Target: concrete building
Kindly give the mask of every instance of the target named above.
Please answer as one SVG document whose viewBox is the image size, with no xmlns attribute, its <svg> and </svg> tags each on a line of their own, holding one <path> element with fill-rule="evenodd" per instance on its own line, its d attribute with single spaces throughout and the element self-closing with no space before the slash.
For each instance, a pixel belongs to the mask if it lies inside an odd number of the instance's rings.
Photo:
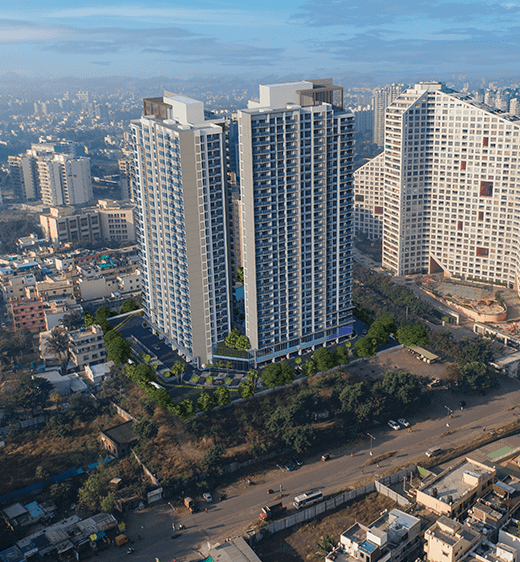
<svg viewBox="0 0 520 562">
<path fill-rule="evenodd" d="M 93 365 L 89 365 L 85 366 L 85 377 L 89 380 L 95 385 L 102 383 L 105 379 L 109 377 L 111 373 L 110 368 L 115 364 L 111 361 L 105 363 Z"/>
<path fill-rule="evenodd" d="M 462 560 L 464 562 L 518 562 L 519 558 L 519 553 L 513 548 L 502 543 L 494 544 L 486 540 L 482 540 L 479 544 L 470 551 Z"/>
<path fill-rule="evenodd" d="M 249 101 L 247 110 L 238 111 L 242 216 L 242 249 L 244 258 L 245 330 L 251 344 L 250 358 L 255 364 L 348 337 L 352 330 L 352 278 L 351 249 L 353 232 L 352 197 L 353 114 L 343 111 L 343 89 L 332 84 L 332 79 L 260 85 L 259 99 Z"/>
<path fill-rule="evenodd" d="M 132 140 L 134 152 L 134 175 L 132 179 L 136 208 L 136 232 L 140 249 L 142 278 L 146 319 L 165 340 L 188 358 L 201 364 L 212 360 L 214 346 L 225 338 L 231 329 L 230 265 L 229 260 L 226 147 L 226 122 L 222 119 L 205 119 L 203 103 L 186 97 L 165 92 L 164 97 L 145 99 L 142 118 L 131 122 Z"/>
<path fill-rule="evenodd" d="M 373 133 L 374 123 L 374 109 L 370 106 L 358 106 L 351 109 L 355 119 L 355 128 L 356 132 L 363 133 Z"/>
<path fill-rule="evenodd" d="M 402 93 L 387 110 L 382 195 L 384 199 L 383 230 L 383 267 L 398 275 L 441 272 L 448 276 L 505 283 L 512 288 L 517 286 L 517 254 L 519 230 L 515 222 L 518 213 L 516 197 L 518 146 L 520 131 L 520 119 L 475 101 L 468 95 L 455 93 L 438 83 L 418 83 Z M 356 194 L 363 195 L 361 188 Z"/>
<path fill-rule="evenodd" d="M 123 201 L 133 200 L 132 174 L 133 164 L 133 158 L 128 157 L 118 159 L 119 176 L 119 182 L 121 191 L 120 198 Z"/>
<path fill-rule="evenodd" d="M 134 273 L 125 274 L 117 277 L 118 284 L 118 288 L 120 293 L 131 293 L 141 291 L 142 286 L 141 283 L 141 276 L 139 270 Z"/>
<path fill-rule="evenodd" d="M 102 446 L 113 454 L 116 458 L 120 458 L 126 455 L 131 451 L 131 447 L 138 442 L 138 437 L 133 433 L 132 428 L 133 422 L 129 421 L 101 432 L 101 440 Z"/>
<path fill-rule="evenodd" d="M 438 475 L 424 482 L 424 488 L 416 490 L 416 499 L 417 503 L 424 506 L 438 515 L 446 515 L 450 517 L 458 517 L 471 507 L 476 500 L 490 490 L 496 474 L 496 470 L 476 461 L 467 458 L 461 460 Z"/>
<path fill-rule="evenodd" d="M 117 201 L 105 199 L 98 201 L 99 215 L 101 226 L 102 239 L 121 242 L 135 242 L 136 237 L 135 230 L 135 206 L 133 203 Z"/>
<path fill-rule="evenodd" d="M 94 324 L 88 327 L 77 330 L 73 330 L 69 332 L 69 337 L 70 343 L 69 348 L 72 362 L 81 369 L 87 365 L 95 365 L 106 361 L 106 351 L 104 344 L 103 331 L 99 325 Z"/>
<path fill-rule="evenodd" d="M 398 509 L 393 509 L 389 512 L 385 513 L 368 527 L 357 522 L 341 534 L 339 545 L 325 558 L 326 562 L 353 562 L 359 560 L 367 562 L 376 562 L 380 560 L 387 562 L 407 562 L 420 547 L 421 520 Z"/>
<path fill-rule="evenodd" d="M 384 174 L 384 153 L 381 153 L 354 172 L 354 228 L 356 236 L 361 234 L 372 240 L 381 239 L 383 235 L 383 222 L 384 200 L 383 184 Z"/>
<path fill-rule="evenodd" d="M 498 534 L 499 542 L 515 550 L 516 560 L 520 560 L 520 542 L 519 529 L 520 521 L 517 519 L 512 519 L 499 530 Z"/>
<path fill-rule="evenodd" d="M 40 215 L 40 221 L 44 234 L 51 240 L 54 245 L 60 245 L 66 243 L 93 242 L 102 239 L 100 218 L 97 210 L 88 209 L 77 211 L 71 206 L 64 207 L 55 207 L 51 208 L 50 213 Z"/>
<path fill-rule="evenodd" d="M 29 274 L 21 275 L 11 274 L 9 275 L 2 275 L 2 279 L 0 283 L 0 289 L 2 292 L 4 302 L 7 302 L 11 299 L 19 299 L 27 297 L 27 288 L 35 287 L 36 281 L 34 274 Z"/>
<path fill-rule="evenodd" d="M 92 185 L 90 171 L 90 159 L 86 157 L 73 158 L 65 154 L 56 154 L 52 159 L 46 158 L 39 158 L 36 162 L 41 198 L 44 205 L 54 206 L 71 205 L 81 205 L 91 203 L 93 199 Z"/>
<path fill-rule="evenodd" d="M 464 555 L 478 543 L 481 537 L 480 533 L 456 521 L 445 516 L 441 516 L 424 534 L 425 543 L 424 548 L 428 562 L 456 562 L 461 559 Z"/>
<path fill-rule="evenodd" d="M 9 299 L 9 308 L 12 315 L 14 327 L 15 330 L 26 328 L 33 332 L 37 333 L 46 330 L 46 319 L 44 311 L 44 306 L 41 298 L 17 298 L 13 299 Z"/>
<path fill-rule="evenodd" d="M 373 117 L 373 137 L 374 143 L 381 147 L 384 145 L 385 135 L 385 113 L 387 108 L 401 92 L 404 88 L 404 85 L 400 84 L 399 85 L 393 84 L 391 85 L 374 89 L 372 101 Z"/>
</svg>

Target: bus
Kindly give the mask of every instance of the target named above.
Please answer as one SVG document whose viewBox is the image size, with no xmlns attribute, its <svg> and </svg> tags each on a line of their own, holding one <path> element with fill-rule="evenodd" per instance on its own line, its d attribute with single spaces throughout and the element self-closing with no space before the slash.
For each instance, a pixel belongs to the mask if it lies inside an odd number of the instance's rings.
<svg viewBox="0 0 520 562">
<path fill-rule="evenodd" d="M 299 509 L 303 507 L 319 501 L 323 498 L 323 494 L 321 490 L 311 490 L 313 491 L 306 492 L 299 495 L 294 498 L 293 504 L 296 509 Z"/>
</svg>

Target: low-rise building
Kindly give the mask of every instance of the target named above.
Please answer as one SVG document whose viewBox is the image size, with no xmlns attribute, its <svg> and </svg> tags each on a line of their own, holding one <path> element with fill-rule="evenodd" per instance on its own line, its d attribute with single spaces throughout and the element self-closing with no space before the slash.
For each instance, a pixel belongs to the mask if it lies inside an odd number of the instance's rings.
<svg viewBox="0 0 520 562">
<path fill-rule="evenodd" d="M 69 351 L 70 349 L 71 360 L 77 367 L 82 368 L 88 365 L 103 363 L 106 359 L 106 350 L 104 346 L 103 330 L 99 325 L 93 324 L 91 326 L 77 330 L 69 331 L 70 344 Z"/>
<path fill-rule="evenodd" d="M 424 538 L 425 539 L 424 550 L 427 556 L 428 562 L 456 562 L 461 559 L 464 555 L 478 543 L 481 538 L 480 533 L 467 526 L 445 516 L 441 516 L 430 528 L 425 531 Z"/>
<path fill-rule="evenodd" d="M 121 275 L 117 277 L 119 292 L 124 293 L 130 293 L 137 292 L 141 291 L 141 276 L 139 270 L 134 273 L 130 273 Z"/>
<path fill-rule="evenodd" d="M 419 548 L 420 540 L 421 520 L 398 509 L 392 509 L 368 526 L 356 523 L 341 534 L 339 546 L 326 557 L 326 562 L 353 562 L 359 560 L 366 562 L 376 562 L 380 560 L 391 562 L 407 561 L 411 559 L 413 552 Z"/>
<path fill-rule="evenodd" d="M 517 560 L 520 560 L 520 520 L 511 518 L 499 531 L 498 536 L 499 542 L 504 544 L 515 550 L 517 558 Z"/>
<path fill-rule="evenodd" d="M 80 378 L 78 374 L 73 373 L 62 376 L 60 372 L 56 370 L 47 371 L 41 372 L 32 377 L 42 378 L 50 382 L 55 389 L 60 392 L 60 395 L 67 396 L 73 393 L 82 393 L 87 392 L 88 388 L 84 381 Z"/>
<path fill-rule="evenodd" d="M 101 231 L 101 226 L 98 211 L 90 209 L 77 211 L 73 206 L 65 206 L 61 207 L 51 207 L 50 213 L 40 215 L 40 223 L 45 234 L 52 242 L 55 246 L 66 243 L 87 242 L 91 243 L 102 238 Z"/>
<path fill-rule="evenodd" d="M 518 554 L 513 548 L 501 543 L 493 544 L 488 541 L 484 540 L 470 551 L 462 560 L 462 562 L 518 562 Z"/>
<path fill-rule="evenodd" d="M 112 453 L 116 458 L 120 458 L 126 455 L 130 452 L 132 446 L 137 443 L 138 438 L 132 431 L 133 422 L 129 421 L 101 432 L 101 440 L 103 447 Z"/>
<path fill-rule="evenodd" d="M 85 377 L 89 380 L 95 385 L 99 384 L 109 377 L 111 373 L 110 369 L 115 364 L 111 361 L 105 363 L 93 365 L 86 365 L 84 373 L 85 373 Z"/>
<path fill-rule="evenodd" d="M 26 291 L 27 287 L 34 287 L 36 283 L 36 278 L 34 274 L 18 275 L 3 275 L 0 286 L 3 296 L 4 302 L 8 302 L 11 299 L 18 299 L 27 297 Z"/>
<path fill-rule="evenodd" d="M 476 461 L 467 458 L 461 460 L 433 478 L 426 481 L 424 487 L 416 490 L 417 503 L 426 507 L 438 515 L 445 515 L 453 517 L 457 517 L 473 505 L 477 498 L 485 494 L 492 486 L 496 470 Z"/>
<path fill-rule="evenodd" d="M 46 330 L 46 320 L 42 298 L 16 298 L 14 299 L 9 299 L 9 306 L 12 317 L 15 330 L 17 330 L 25 327 L 31 331 L 37 333 Z"/>
<path fill-rule="evenodd" d="M 102 235 L 105 240 L 122 241 L 134 242 L 136 238 L 135 227 L 135 204 L 127 201 L 118 201 L 106 199 L 98 201 L 99 211 L 99 215 L 101 223 Z"/>
</svg>

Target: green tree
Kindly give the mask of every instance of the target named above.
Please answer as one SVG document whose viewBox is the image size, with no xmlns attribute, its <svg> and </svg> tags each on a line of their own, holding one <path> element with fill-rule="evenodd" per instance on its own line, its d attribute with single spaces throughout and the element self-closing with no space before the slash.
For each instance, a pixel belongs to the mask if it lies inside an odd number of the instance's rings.
<svg viewBox="0 0 520 562">
<path fill-rule="evenodd" d="M 223 385 L 215 390 L 213 394 L 213 398 L 217 405 L 221 407 L 226 405 L 231 402 L 231 398 L 229 389 Z"/>
<path fill-rule="evenodd" d="M 63 377 L 67 374 L 67 369 L 70 358 L 69 341 L 69 336 L 67 332 L 59 330 L 56 328 L 51 331 L 50 337 L 46 340 L 45 348 L 47 352 L 53 354 L 60 363 L 60 372 Z"/>
<path fill-rule="evenodd" d="M 363 358 L 367 358 L 373 356 L 377 351 L 377 339 L 370 338 L 367 333 L 367 335 L 357 340 L 354 345 L 354 352 L 356 356 Z"/>
<path fill-rule="evenodd" d="M 138 304 L 136 303 L 134 299 L 129 298 L 125 300 L 124 300 L 121 307 L 120 312 L 122 314 L 128 313 L 139 309 L 140 308 Z"/>
<path fill-rule="evenodd" d="M 156 437 L 158 433 L 158 428 L 157 424 L 153 421 L 147 418 L 144 418 L 134 423 L 132 427 L 134 433 L 138 436 L 141 441 L 148 441 Z"/>
<path fill-rule="evenodd" d="M 35 472 L 35 478 L 38 480 L 46 480 L 49 478 L 49 474 L 48 470 L 41 465 L 38 465 Z"/>
<path fill-rule="evenodd" d="M 429 341 L 428 335 L 424 327 L 419 324 L 411 325 L 403 326 L 397 329 L 396 336 L 397 341 L 401 344 L 407 347 L 414 346 L 420 346 L 427 345 Z"/>
<path fill-rule="evenodd" d="M 173 406 L 175 414 L 184 419 L 190 418 L 195 415 L 196 411 L 196 407 L 194 401 L 186 397 L 182 402 L 174 404 Z"/>
<path fill-rule="evenodd" d="M 225 339 L 225 344 L 228 348 L 232 349 L 243 350 L 248 350 L 250 347 L 250 342 L 248 338 L 244 335 L 235 327 L 228 335 Z"/>
<path fill-rule="evenodd" d="M 245 399 L 251 398 L 255 393 L 255 389 L 254 385 L 251 381 L 247 380 L 243 380 L 245 381 L 241 381 L 238 387 L 238 393 L 240 397 L 240 398 Z"/>
<path fill-rule="evenodd" d="M 17 406 L 31 411 L 38 407 L 44 407 L 50 395 L 54 388 L 48 380 L 36 376 L 34 379 L 30 379 L 26 382 L 22 383 L 15 394 L 15 399 L 14 401 Z"/>
<path fill-rule="evenodd" d="M 206 470 L 210 469 L 214 469 L 220 466 L 223 455 L 225 451 L 221 445 L 212 445 L 207 451 L 202 460 L 201 464 Z"/>
<path fill-rule="evenodd" d="M 244 283 L 244 271 L 243 267 L 237 267 L 237 281 L 240 283 Z"/>
<path fill-rule="evenodd" d="M 492 369 L 487 365 L 479 361 L 473 361 L 466 364 L 460 368 L 459 385 L 473 391 L 482 392 L 492 387 L 496 386 L 496 376 Z"/>
<path fill-rule="evenodd" d="M 316 441 L 316 430 L 309 424 L 293 428 L 284 433 L 282 437 L 287 446 L 291 446 L 299 454 L 306 452 L 312 448 Z"/>
<path fill-rule="evenodd" d="M 336 366 L 337 365 L 345 365 L 349 363 L 349 354 L 348 350 L 344 347 L 340 346 L 338 346 L 334 349 L 333 356 L 333 360 Z"/>
<path fill-rule="evenodd" d="M 60 319 L 59 323 L 63 326 L 68 330 L 75 330 L 80 328 L 85 325 L 85 321 L 83 315 L 81 311 L 74 310 L 66 315 Z"/>
<path fill-rule="evenodd" d="M 421 395 L 421 386 L 417 377 L 409 372 L 403 371 L 390 371 L 385 374 L 381 384 L 383 391 L 393 399 L 393 407 L 395 412 L 406 410 L 416 405 L 418 400 Z"/>
<path fill-rule="evenodd" d="M 84 312 L 84 322 L 86 327 L 88 327 L 93 324 L 95 323 L 95 318 L 93 314 L 89 311 L 88 310 Z"/>
<path fill-rule="evenodd" d="M 317 374 L 318 370 L 315 363 L 313 359 L 308 359 L 304 364 L 302 368 L 302 371 L 305 376 L 313 376 Z"/>
<path fill-rule="evenodd" d="M 262 385 L 266 387 L 273 388 L 277 386 L 283 386 L 292 382 L 295 377 L 293 368 L 286 360 L 279 363 L 272 363 L 266 366 L 262 372 L 261 379 Z"/>
<path fill-rule="evenodd" d="M 131 356 L 131 350 L 132 344 L 123 338 L 119 333 L 114 330 L 104 333 L 105 347 L 107 351 L 107 361 L 113 361 L 116 365 L 120 366 L 126 363 Z"/>
<path fill-rule="evenodd" d="M 198 408 L 204 412 L 208 412 L 212 409 L 214 408 L 214 402 L 212 396 L 207 392 L 202 392 L 197 401 L 197 404 Z"/>
<path fill-rule="evenodd" d="M 336 546 L 334 538 L 332 535 L 328 535 L 322 538 L 317 542 L 317 548 L 318 552 L 317 553 L 319 557 L 326 557 Z"/>
<path fill-rule="evenodd" d="M 324 372 L 330 369 L 334 366 L 334 360 L 329 350 L 325 347 L 321 347 L 314 352 L 312 357 L 314 361 L 319 372 Z"/>
</svg>

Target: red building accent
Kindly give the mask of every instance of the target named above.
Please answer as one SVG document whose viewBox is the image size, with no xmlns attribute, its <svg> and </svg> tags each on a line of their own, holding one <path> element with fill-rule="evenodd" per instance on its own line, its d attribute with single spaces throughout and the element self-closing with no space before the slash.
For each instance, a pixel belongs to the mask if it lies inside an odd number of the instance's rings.
<svg viewBox="0 0 520 562">
<path fill-rule="evenodd" d="M 47 330 L 43 303 L 41 298 L 35 298 L 31 299 L 25 298 L 27 299 L 9 299 L 15 330 L 25 327 L 31 331 L 37 333 Z"/>
</svg>

